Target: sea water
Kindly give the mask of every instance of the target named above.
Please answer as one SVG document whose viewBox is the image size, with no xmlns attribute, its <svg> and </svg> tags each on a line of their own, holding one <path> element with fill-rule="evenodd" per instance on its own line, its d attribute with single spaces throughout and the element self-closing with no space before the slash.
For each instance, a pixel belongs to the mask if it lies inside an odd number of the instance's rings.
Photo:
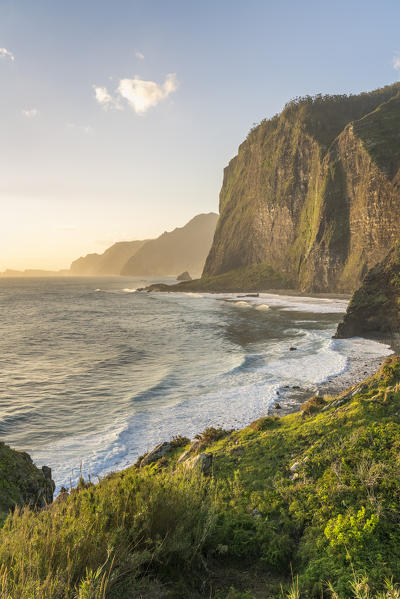
<svg viewBox="0 0 400 599">
<path fill-rule="evenodd" d="M 281 405 L 292 388 L 300 386 L 311 391 L 320 383 L 346 370 L 351 353 L 366 352 L 373 358 L 390 353 L 388 346 L 361 339 L 337 341 L 331 337 L 347 306 L 347 300 L 324 298 L 320 299 L 268 294 L 247 298 L 240 294 L 158 293 L 136 292 L 137 288 L 150 282 L 132 278 L 0 278 L 1 333 L 0 340 L 0 438 L 15 448 L 28 451 L 38 465 L 49 464 L 58 487 L 75 483 L 81 472 L 93 480 L 134 463 L 136 458 L 160 442 L 180 433 L 189 437 L 211 425 L 232 428 L 244 426 L 271 410 L 278 397 Z"/>
</svg>

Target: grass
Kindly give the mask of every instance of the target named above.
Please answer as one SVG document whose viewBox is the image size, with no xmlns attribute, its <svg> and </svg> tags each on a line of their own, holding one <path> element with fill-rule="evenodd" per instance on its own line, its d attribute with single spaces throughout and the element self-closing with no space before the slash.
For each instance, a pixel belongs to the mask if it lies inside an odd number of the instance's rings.
<svg viewBox="0 0 400 599">
<path fill-rule="evenodd" d="M 161 291 L 201 291 L 205 292 L 209 291 L 216 292 L 246 292 L 259 291 L 271 289 L 288 289 L 292 287 L 292 281 L 284 275 L 275 271 L 269 263 L 253 264 L 248 267 L 235 269 L 224 273 L 220 275 L 210 276 L 204 276 L 200 279 L 184 282 L 174 285 L 156 284 L 149 287 Z"/>
<path fill-rule="evenodd" d="M 389 358 L 379 372 L 363 384 L 337 398 L 311 398 L 300 413 L 282 417 L 263 417 L 241 431 L 206 430 L 200 437 L 199 450 L 213 453 L 212 472 L 206 477 L 188 471 L 177 459 L 190 446 L 184 438 L 175 443 L 163 460 L 162 469 L 157 463 L 144 468 L 132 468 L 109 476 L 96 485 L 81 481 L 79 488 L 59 498 L 52 506 L 36 512 L 28 507 L 9 516 L 0 533 L 0 599 L 151 598 L 243 599 L 321 597 L 368 599 L 399 597 L 398 586 L 387 581 L 400 581 L 400 358 Z"/>
</svg>

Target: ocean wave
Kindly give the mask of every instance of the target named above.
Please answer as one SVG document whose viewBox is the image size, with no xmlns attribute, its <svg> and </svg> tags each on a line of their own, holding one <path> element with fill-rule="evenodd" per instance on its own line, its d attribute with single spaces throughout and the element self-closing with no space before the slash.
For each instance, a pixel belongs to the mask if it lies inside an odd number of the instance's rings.
<svg viewBox="0 0 400 599">
<path fill-rule="evenodd" d="M 266 304 L 260 304 L 256 306 L 255 309 L 261 311 L 266 311 L 270 310 L 270 306 Z"/>
<path fill-rule="evenodd" d="M 241 308 L 249 308 L 252 306 L 246 301 L 238 301 L 234 303 L 235 306 Z"/>
</svg>

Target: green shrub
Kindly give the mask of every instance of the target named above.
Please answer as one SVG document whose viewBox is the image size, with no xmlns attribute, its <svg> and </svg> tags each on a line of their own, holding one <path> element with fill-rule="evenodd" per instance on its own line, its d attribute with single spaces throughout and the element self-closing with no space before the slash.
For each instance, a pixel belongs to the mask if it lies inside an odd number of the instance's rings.
<svg viewBox="0 0 400 599">
<path fill-rule="evenodd" d="M 0 562 L 3 568 L 4 585 L 12 599 L 50 598 L 54 599 L 101 598 L 107 585 L 107 597 L 120 597 L 129 589 L 133 589 L 144 573 L 171 577 L 191 567 L 198 559 L 215 522 L 215 508 L 206 483 L 200 477 L 193 475 L 189 480 L 181 475 L 161 472 L 155 476 L 131 469 L 119 475 L 115 475 L 92 487 L 74 490 L 69 497 L 38 513 L 26 508 L 9 516 L 0 534 Z"/>
</svg>

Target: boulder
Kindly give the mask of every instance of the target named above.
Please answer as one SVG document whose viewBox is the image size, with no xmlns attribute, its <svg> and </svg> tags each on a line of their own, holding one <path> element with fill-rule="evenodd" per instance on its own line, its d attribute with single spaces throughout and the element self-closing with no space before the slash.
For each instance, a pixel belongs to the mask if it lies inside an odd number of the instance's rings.
<svg viewBox="0 0 400 599">
<path fill-rule="evenodd" d="M 190 459 L 185 462 L 184 465 L 188 470 L 197 471 L 195 470 L 199 471 L 205 475 L 209 474 L 213 461 L 213 453 L 202 453 Z"/>
<path fill-rule="evenodd" d="M 181 463 L 187 460 L 192 454 L 196 452 L 200 445 L 200 441 L 196 440 L 189 448 L 189 449 L 182 453 L 178 460 L 177 459 L 177 463 Z"/>
<path fill-rule="evenodd" d="M 157 445 L 154 449 L 145 455 L 142 459 L 140 463 L 140 467 L 146 466 L 157 461 L 166 455 L 171 449 L 171 442 L 162 442 Z"/>
</svg>

